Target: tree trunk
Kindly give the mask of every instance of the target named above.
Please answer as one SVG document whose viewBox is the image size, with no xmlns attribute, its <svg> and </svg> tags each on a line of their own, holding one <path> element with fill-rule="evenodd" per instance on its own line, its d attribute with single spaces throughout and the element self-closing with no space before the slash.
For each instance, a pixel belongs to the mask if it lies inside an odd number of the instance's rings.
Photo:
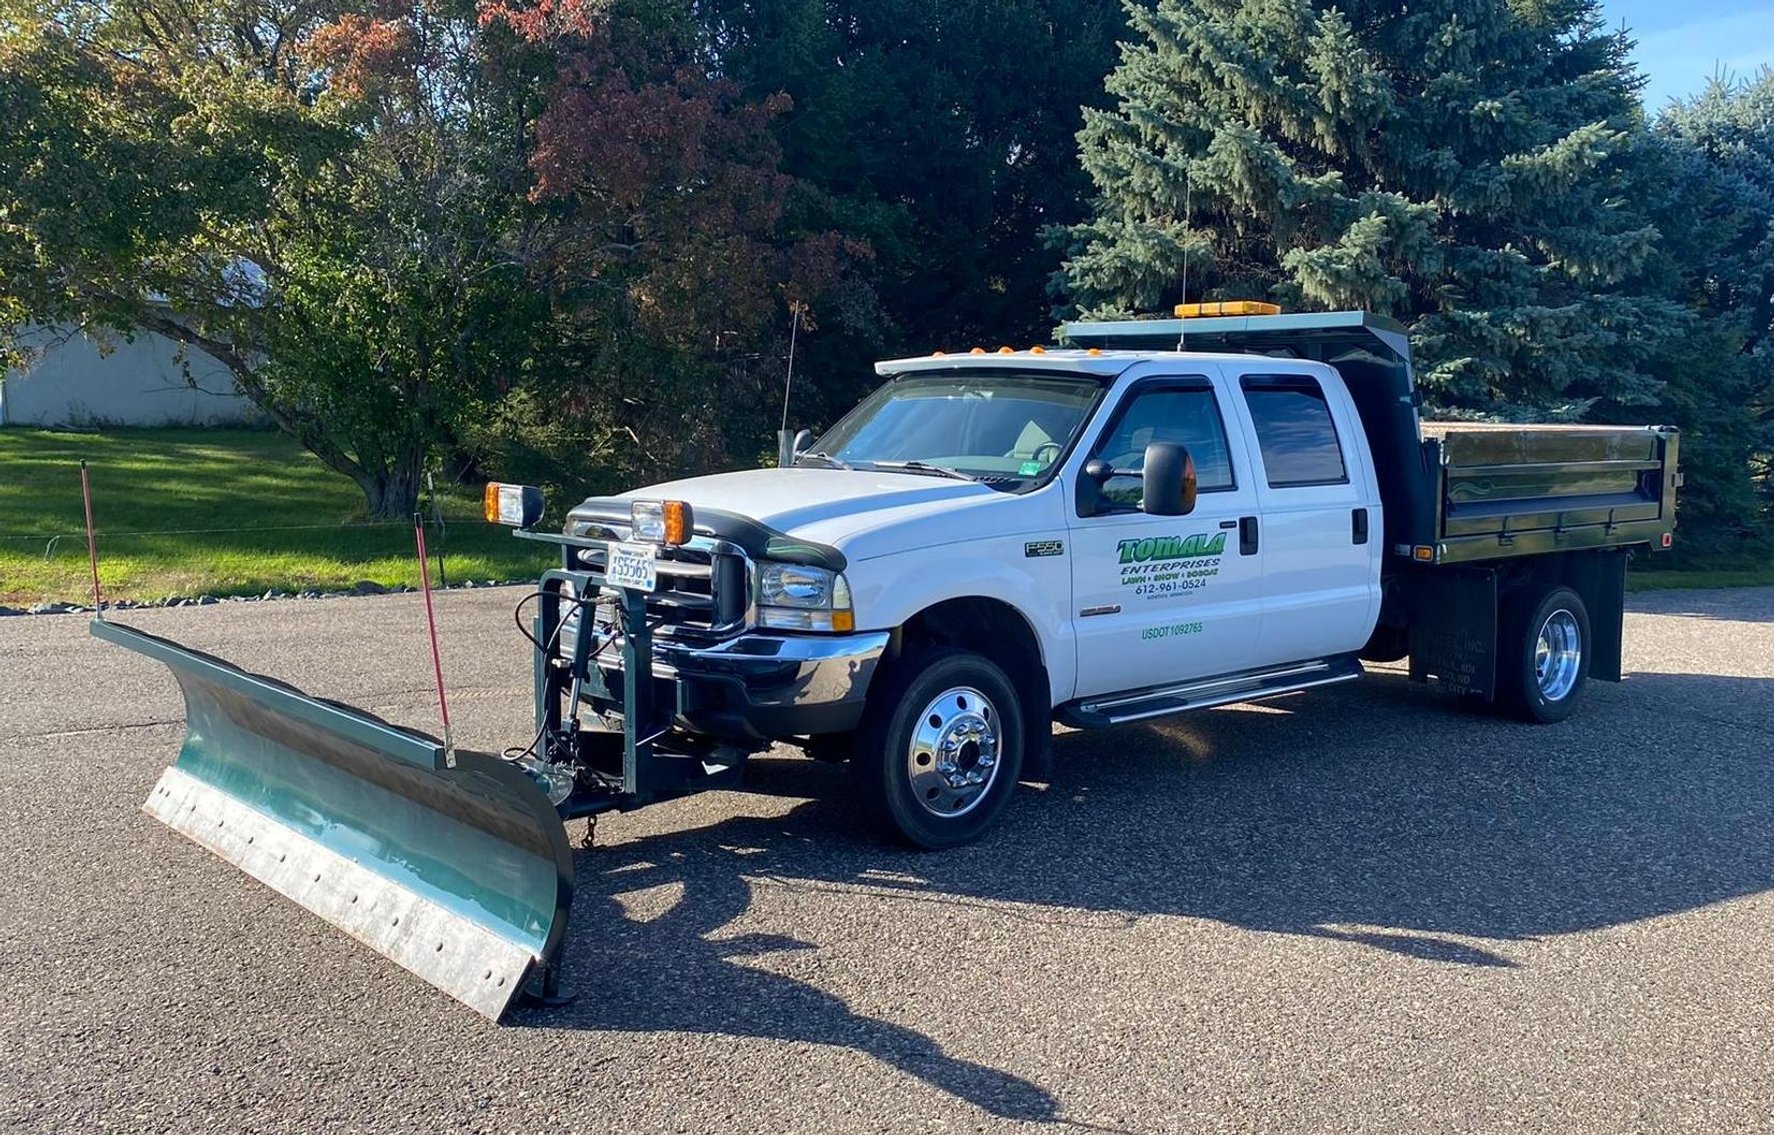
<svg viewBox="0 0 1774 1135">
<path fill-rule="evenodd" d="M 417 507 L 423 463 L 422 457 L 410 457 L 396 462 L 391 468 L 375 471 L 367 471 L 356 478 L 366 497 L 370 520 L 401 520 L 410 521 Z"/>
</svg>

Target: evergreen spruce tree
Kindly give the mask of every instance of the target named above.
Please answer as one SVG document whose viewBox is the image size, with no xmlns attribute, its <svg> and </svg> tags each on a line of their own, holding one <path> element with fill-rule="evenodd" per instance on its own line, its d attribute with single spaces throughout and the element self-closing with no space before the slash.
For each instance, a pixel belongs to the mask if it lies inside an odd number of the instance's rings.
<svg viewBox="0 0 1774 1135">
<path fill-rule="evenodd" d="M 1657 179 L 1664 211 L 1659 224 L 1672 251 L 1683 294 L 1719 342 L 1703 374 L 1695 373 L 1695 398 L 1675 406 L 1705 444 L 1695 452 L 1707 464 L 1690 463 L 1689 484 L 1717 482 L 1718 528 L 1738 538 L 1721 546 L 1774 539 L 1769 513 L 1774 513 L 1774 69 L 1764 68 L 1753 81 L 1714 80 L 1702 94 L 1663 109 L 1654 134 L 1664 165 Z"/>
<path fill-rule="evenodd" d="M 1411 328 L 1421 383 L 1444 410 L 1512 416 L 1576 416 L 1592 406 L 1647 407 L 1662 395 L 1661 370 L 1693 323 L 1685 307 L 1654 283 L 1659 231 L 1629 191 L 1645 130 L 1625 35 L 1602 31 L 1596 0 L 1246 0 L 1158 0 L 1153 8 L 1133 0 L 1128 7 L 1137 38 L 1107 82 L 1115 109 L 1087 112 L 1080 151 L 1098 193 L 1093 219 L 1062 234 L 1067 253 L 1056 288 L 1085 314 L 1156 312 L 1181 299 L 1184 258 L 1189 257 L 1189 298 L 1269 298 L 1293 309 L 1361 308 L 1395 315 Z"/>
</svg>

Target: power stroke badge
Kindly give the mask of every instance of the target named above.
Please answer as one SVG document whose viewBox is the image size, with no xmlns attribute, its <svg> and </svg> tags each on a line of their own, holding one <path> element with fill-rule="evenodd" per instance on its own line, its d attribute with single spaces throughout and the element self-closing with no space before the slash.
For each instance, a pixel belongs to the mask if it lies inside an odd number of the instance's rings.
<svg viewBox="0 0 1774 1135">
<path fill-rule="evenodd" d="M 1133 589 L 1131 594 L 1150 598 L 1176 594 L 1206 586 L 1220 572 L 1220 559 L 1225 547 L 1227 533 L 1221 532 L 1186 535 L 1132 538 L 1119 541 L 1117 547 L 1121 586 Z"/>
</svg>

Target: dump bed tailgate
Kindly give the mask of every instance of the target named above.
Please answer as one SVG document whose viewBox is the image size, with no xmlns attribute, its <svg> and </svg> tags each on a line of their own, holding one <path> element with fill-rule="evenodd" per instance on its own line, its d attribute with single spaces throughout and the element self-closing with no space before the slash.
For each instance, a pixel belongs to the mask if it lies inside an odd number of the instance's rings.
<svg viewBox="0 0 1774 1135">
<path fill-rule="evenodd" d="M 1432 468 L 1439 470 L 1436 560 L 1440 562 L 1463 562 L 1567 550 L 1638 544 L 1663 547 L 1675 524 L 1678 433 L 1670 428 L 1425 422 L 1421 428 Z"/>
</svg>

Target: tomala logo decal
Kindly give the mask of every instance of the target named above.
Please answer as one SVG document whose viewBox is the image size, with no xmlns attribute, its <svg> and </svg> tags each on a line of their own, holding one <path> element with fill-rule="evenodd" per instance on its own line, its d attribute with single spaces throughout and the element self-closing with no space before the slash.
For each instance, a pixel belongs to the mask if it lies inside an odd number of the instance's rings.
<svg viewBox="0 0 1774 1135">
<path fill-rule="evenodd" d="M 1181 536 L 1148 537 L 1120 540 L 1117 546 L 1121 584 L 1132 589 L 1132 595 L 1150 598 L 1173 596 L 1206 586 L 1220 572 L 1220 559 L 1226 544 L 1227 533 L 1222 531 Z"/>
<path fill-rule="evenodd" d="M 1185 559 L 1222 554 L 1226 541 L 1226 532 L 1198 533 L 1184 537 L 1172 536 L 1121 540 L 1118 545 L 1119 563 L 1126 564 Z"/>
</svg>

